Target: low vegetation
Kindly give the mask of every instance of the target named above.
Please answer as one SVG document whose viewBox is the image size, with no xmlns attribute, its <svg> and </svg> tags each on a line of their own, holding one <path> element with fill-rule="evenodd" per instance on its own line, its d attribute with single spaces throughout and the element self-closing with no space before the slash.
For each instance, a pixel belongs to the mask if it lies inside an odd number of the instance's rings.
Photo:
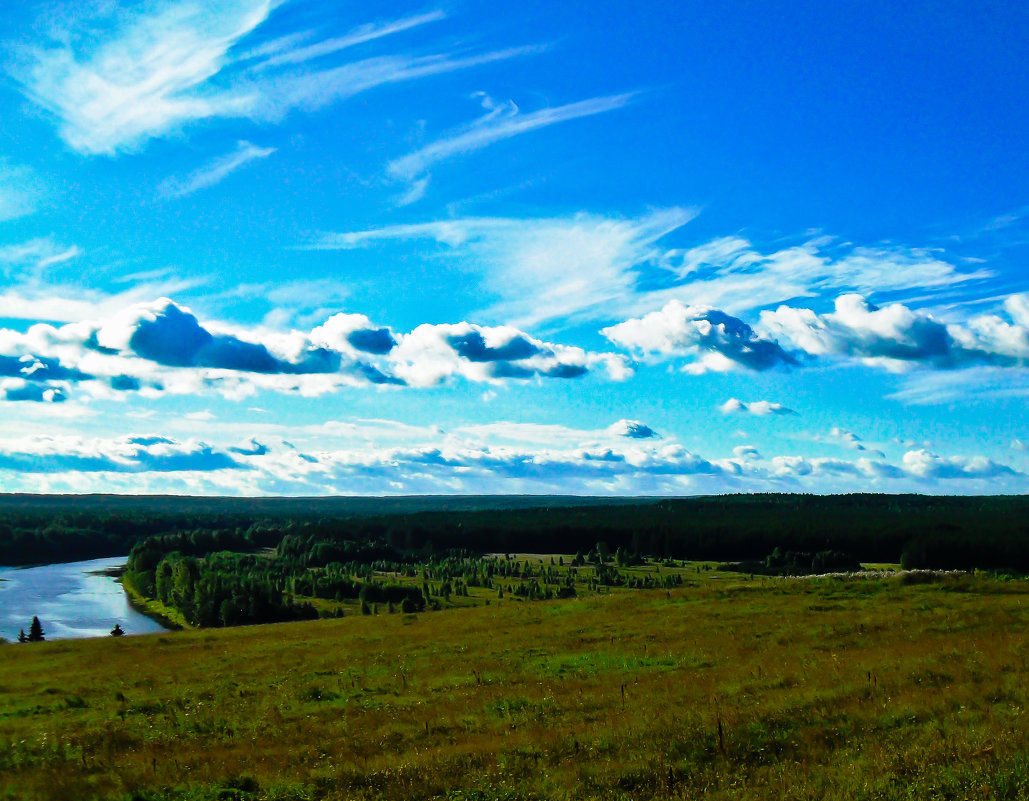
<svg viewBox="0 0 1029 801">
<path fill-rule="evenodd" d="M 0 799 L 165 801 L 291 799 L 605 799 L 698 798 L 1015 799 L 1029 797 L 1028 582 L 976 574 L 920 572 L 844 577 L 766 577 L 712 570 L 708 564 L 664 565 L 652 562 L 620 569 L 682 575 L 682 584 L 632 591 L 620 586 L 580 589 L 576 598 L 531 602 L 510 594 L 473 606 L 414 614 L 347 615 L 340 619 L 0 647 Z M 550 567 L 550 557 L 519 554 L 510 563 Z"/>
</svg>

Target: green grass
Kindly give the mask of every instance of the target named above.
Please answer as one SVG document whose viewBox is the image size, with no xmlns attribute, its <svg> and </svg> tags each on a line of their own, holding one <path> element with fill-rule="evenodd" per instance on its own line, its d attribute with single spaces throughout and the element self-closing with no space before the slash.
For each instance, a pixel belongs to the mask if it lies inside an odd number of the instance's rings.
<svg viewBox="0 0 1029 801">
<path fill-rule="evenodd" d="M 0 799 L 271 799 L 845 799 L 1015 799 L 1029 797 L 1029 636 L 1029 583 L 976 576 L 939 577 L 931 583 L 906 583 L 904 579 L 763 579 L 692 572 L 695 586 L 667 591 L 619 591 L 567 601 L 529 603 L 505 599 L 483 606 L 416 615 L 347 616 L 341 620 L 0 647 Z"/>
</svg>

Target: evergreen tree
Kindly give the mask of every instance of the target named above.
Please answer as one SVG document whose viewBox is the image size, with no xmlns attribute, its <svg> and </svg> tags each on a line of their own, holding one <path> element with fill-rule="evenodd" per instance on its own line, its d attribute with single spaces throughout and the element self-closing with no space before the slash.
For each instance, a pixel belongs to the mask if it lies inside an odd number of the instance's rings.
<svg viewBox="0 0 1029 801">
<path fill-rule="evenodd" d="M 121 628 L 119 623 L 116 623 L 113 629 L 111 630 L 110 635 L 114 637 L 118 637 L 123 636 L 125 632 Z"/>
<path fill-rule="evenodd" d="M 30 642 L 39 642 L 44 641 L 45 638 L 43 630 L 38 617 L 34 616 L 30 626 L 30 631 L 27 640 Z"/>
<path fill-rule="evenodd" d="M 18 640 L 19 643 L 24 643 L 29 640 L 25 634 L 24 629 L 21 629 L 19 633 Z"/>
</svg>

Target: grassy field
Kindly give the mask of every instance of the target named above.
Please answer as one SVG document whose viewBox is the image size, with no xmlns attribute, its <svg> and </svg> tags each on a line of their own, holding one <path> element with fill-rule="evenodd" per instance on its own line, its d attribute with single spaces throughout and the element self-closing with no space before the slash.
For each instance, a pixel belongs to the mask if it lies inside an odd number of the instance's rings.
<svg viewBox="0 0 1029 801">
<path fill-rule="evenodd" d="M 614 592 L 553 602 L 524 602 L 507 597 L 484 605 L 416 615 L 384 614 L 303 623 L 0 647 L 0 799 L 380 799 L 799 798 L 1012 799 L 1029 797 L 1029 583 L 976 576 L 771 579 L 690 570 L 690 585 L 668 590 Z"/>
</svg>

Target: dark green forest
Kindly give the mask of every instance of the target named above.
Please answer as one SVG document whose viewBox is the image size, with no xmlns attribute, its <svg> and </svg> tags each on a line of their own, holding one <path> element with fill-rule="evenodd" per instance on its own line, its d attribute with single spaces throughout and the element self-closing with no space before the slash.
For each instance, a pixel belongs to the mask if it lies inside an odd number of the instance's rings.
<svg viewBox="0 0 1029 801">
<path fill-rule="evenodd" d="M 660 565 L 684 567 L 683 560 L 721 562 L 741 572 L 776 575 L 859 569 L 862 562 L 898 562 L 907 568 L 982 569 L 1029 572 L 1029 497 L 739 495 L 682 499 L 604 499 L 551 497 L 255 499 L 77 496 L 0 496 L 0 564 L 13 565 L 84 559 L 130 553 L 124 580 L 140 594 L 175 610 L 189 625 L 214 626 L 294 620 L 344 613 L 349 607 L 370 615 L 380 610 L 414 612 L 446 605 L 464 596 L 535 599 L 574 596 L 580 589 L 670 587 L 683 581 L 683 571 L 660 573 Z M 569 554 L 568 563 L 533 563 L 508 554 Z M 658 573 L 630 570 L 647 559 Z"/>
<path fill-rule="evenodd" d="M 764 559 L 776 549 L 801 552 L 840 551 L 860 561 L 903 562 L 910 567 L 1029 570 L 1029 498 L 1022 496 L 951 497 L 903 495 L 776 495 L 764 494 L 671 499 L 614 499 L 520 496 L 384 498 L 208 499 L 202 498 L 102 496 L 0 496 L 0 565 L 23 565 L 120 555 L 150 536 L 202 531 L 222 539 L 215 551 L 276 546 L 283 536 L 300 530 L 327 543 L 380 542 L 398 551 L 465 549 L 471 552 L 584 552 L 598 543 L 658 557 L 734 561 Z"/>
</svg>

